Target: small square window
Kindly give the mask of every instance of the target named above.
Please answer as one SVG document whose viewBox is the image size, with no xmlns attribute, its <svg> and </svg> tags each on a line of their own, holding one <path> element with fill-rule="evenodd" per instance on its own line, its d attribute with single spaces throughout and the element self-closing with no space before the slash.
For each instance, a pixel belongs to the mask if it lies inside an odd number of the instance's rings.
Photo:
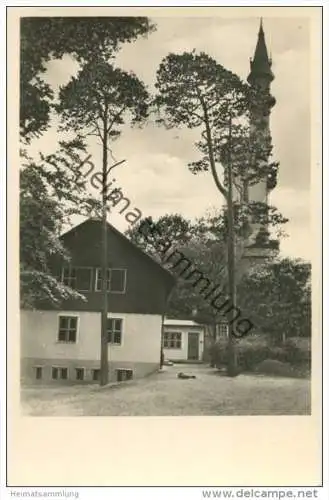
<svg viewBox="0 0 329 500">
<path fill-rule="evenodd" d="M 63 284 L 69 287 L 74 288 L 76 287 L 76 278 L 77 280 L 76 274 L 76 270 L 75 268 L 67 267 L 68 268 L 63 268 L 62 273 L 62 280 Z"/>
<path fill-rule="evenodd" d="M 124 292 L 125 289 L 126 271 L 121 269 L 112 269 L 111 271 L 110 286 L 110 290 L 113 292 Z"/>
<path fill-rule="evenodd" d="M 77 332 L 78 318 L 75 316 L 60 316 L 59 318 L 58 341 L 61 342 L 71 343 L 75 343 L 77 339 Z"/>
<path fill-rule="evenodd" d="M 102 291 L 103 289 L 103 276 L 102 271 L 101 269 L 97 269 L 96 272 L 96 291 Z M 107 269 L 106 278 L 106 288 L 109 292 L 110 288 L 110 269 Z"/>
<path fill-rule="evenodd" d="M 95 369 L 91 371 L 93 372 L 92 373 L 93 381 L 99 381 L 100 379 L 100 369 Z"/>
<path fill-rule="evenodd" d="M 164 335 L 163 346 L 164 348 L 175 349 L 181 349 L 182 347 L 182 337 L 181 332 L 165 332 Z"/>
<path fill-rule="evenodd" d="M 108 342 L 114 344 L 120 345 L 122 342 L 122 328 L 123 320 L 119 318 L 108 318 L 107 322 L 107 326 Z"/>
<path fill-rule="evenodd" d="M 106 288 L 109 292 L 118 293 L 124 293 L 126 285 L 126 269 L 107 269 L 106 278 Z M 102 270 L 98 268 L 96 271 L 96 291 L 102 291 L 103 281 Z"/>
<path fill-rule="evenodd" d="M 226 323 L 220 323 L 218 326 L 217 334 L 217 338 L 224 338 L 228 336 L 228 324 Z"/>
<path fill-rule="evenodd" d="M 59 380 L 59 379 L 63 380 L 67 380 L 68 378 L 68 368 L 56 367 L 52 367 L 52 379 L 55 380 Z"/>
<path fill-rule="evenodd" d="M 91 287 L 92 272 L 91 268 L 83 267 L 64 267 L 62 270 L 62 283 L 65 285 L 80 291 L 90 291 Z"/>
<path fill-rule="evenodd" d="M 133 371 L 129 369 L 118 369 L 117 371 L 116 369 L 117 375 L 117 380 L 118 382 L 132 380 L 133 378 Z"/>
<path fill-rule="evenodd" d="M 89 268 L 77 268 L 76 289 L 80 291 L 90 291 L 91 287 L 92 279 L 92 270 Z"/>
<path fill-rule="evenodd" d="M 35 367 L 35 378 L 38 380 L 42 379 L 42 367 Z"/>
<path fill-rule="evenodd" d="M 84 369 L 82 368 L 76 368 L 76 380 L 77 380 L 81 381 L 84 380 Z"/>
</svg>

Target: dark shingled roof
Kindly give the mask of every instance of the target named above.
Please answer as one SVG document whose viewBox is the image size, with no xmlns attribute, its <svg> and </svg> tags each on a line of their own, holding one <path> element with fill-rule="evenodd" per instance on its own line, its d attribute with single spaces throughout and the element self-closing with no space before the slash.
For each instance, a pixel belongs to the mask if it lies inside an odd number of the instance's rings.
<svg viewBox="0 0 329 500">
<path fill-rule="evenodd" d="M 255 82 L 258 77 L 267 77 L 271 82 L 274 78 L 271 68 L 272 62 L 268 55 L 265 39 L 265 36 L 261 20 L 258 36 L 258 39 L 254 55 L 254 58 L 250 62 L 250 67 L 251 71 L 248 77 L 248 82 L 251 84 Z"/>
</svg>

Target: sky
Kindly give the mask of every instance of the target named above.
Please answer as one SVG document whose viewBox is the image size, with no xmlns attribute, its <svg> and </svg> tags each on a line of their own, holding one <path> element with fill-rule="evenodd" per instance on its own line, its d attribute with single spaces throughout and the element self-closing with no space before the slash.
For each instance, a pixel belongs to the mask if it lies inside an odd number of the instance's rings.
<svg viewBox="0 0 329 500">
<path fill-rule="evenodd" d="M 274 160 L 280 162 L 277 187 L 271 192 L 270 203 L 278 208 L 289 221 L 284 228 L 288 236 L 281 241 L 281 255 L 310 259 L 310 245 L 306 244 L 310 233 L 310 99 L 309 76 L 309 27 L 307 18 L 264 18 L 263 24 L 267 46 L 273 61 L 272 69 L 275 76 L 271 89 L 276 101 L 271 116 L 271 131 L 274 148 Z M 113 144 L 112 150 L 116 161 L 126 159 L 125 163 L 115 170 L 116 187 L 121 187 L 125 196 L 131 200 L 131 207 L 136 207 L 146 216 L 158 217 L 168 213 L 179 213 L 190 219 L 204 215 L 206 211 L 221 207 L 223 200 L 215 187 L 210 172 L 194 175 L 187 169 L 187 164 L 198 156 L 194 144 L 194 133 L 185 129 L 167 131 L 151 122 L 142 129 L 123 128 L 122 136 Z M 171 52 L 179 53 L 193 50 L 204 51 L 245 80 L 249 71 L 249 59 L 253 56 L 259 27 L 259 19 L 254 17 L 236 18 L 204 17 L 192 18 L 153 18 L 158 30 L 147 38 L 123 46 L 116 58 L 116 65 L 126 70 L 132 70 L 152 90 L 157 69 L 163 58 Z M 68 56 L 59 61 L 51 61 L 45 78 L 56 90 L 61 85 L 65 85 L 77 70 L 77 65 Z M 41 139 L 34 141 L 31 147 L 32 154 L 42 151 L 54 152 L 58 138 L 55 122 Z M 101 170 L 101 148 L 95 141 L 90 143 L 90 153 L 97 170 Z M 113 211 L 109 221 L 123 232 L 128 226 L 123 216 Z"/>
</svg>

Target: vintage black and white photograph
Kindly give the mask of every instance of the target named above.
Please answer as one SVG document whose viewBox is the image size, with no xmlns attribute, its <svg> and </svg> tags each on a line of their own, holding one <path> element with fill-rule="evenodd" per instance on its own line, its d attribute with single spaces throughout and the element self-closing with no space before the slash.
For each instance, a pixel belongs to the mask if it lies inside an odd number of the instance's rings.
<svg viewBox="0 0 329 500">
<path fill-rule="evenodd" d="M 260 416 L 311 415 L 312 273 L 315 238 L 311 225 L 311 21 L 296 8 L 296 16 L 268 15 L 266 8 L 239 17 L 217 14 L 168 16 L 116 16 L 108 8 L 108 16 L 66 15 L 62 7 L 56 16 L 21 16 L 20 21 L 20 401 L 23 416 Z"/>
</svg>

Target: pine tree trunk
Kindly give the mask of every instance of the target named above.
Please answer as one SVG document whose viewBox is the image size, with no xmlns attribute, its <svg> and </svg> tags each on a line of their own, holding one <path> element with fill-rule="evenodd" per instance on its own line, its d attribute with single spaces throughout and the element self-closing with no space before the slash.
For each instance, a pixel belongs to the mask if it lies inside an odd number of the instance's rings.
<svg viewBox="0 0 329 500">
<path fill-rule="evenodd" d="M 231 118 L 230 120 L 228 152 L 228 161 L 227 165 L 228 173 L 228 191 L 227 202 L 228 224 L 228 238 L 227 243 L 228 265 L 228 278 L 229 296 L 231 309 L 231 313 L 228 324 L 228 361 L 227 372 L 228 376 L 235 376 L 237 371 L 237 365 L 234 330 L 234 318 L 236 303 L 236 281 L 235 258 L 235 244 L 234 223 L 233 200 L 233 184 L 231 158 Z"/>
<path fill-rule="evenodd" d="M 102 264 L 101 268 L 102 278 L 102 286 L 103 304 L 101 316 L 101 356 L 100 379 L 100 385 L 105 386 L 108 382 L 108 336 L 107 332 L 108 300 L 107 280 L 108 258 L 107 218 L 107 162 L 108 164 L 107 155 L 107 121 L 105 118 L 104 123 L 103 150 L 103 169 L 102 204 Z"/>
</svg>

